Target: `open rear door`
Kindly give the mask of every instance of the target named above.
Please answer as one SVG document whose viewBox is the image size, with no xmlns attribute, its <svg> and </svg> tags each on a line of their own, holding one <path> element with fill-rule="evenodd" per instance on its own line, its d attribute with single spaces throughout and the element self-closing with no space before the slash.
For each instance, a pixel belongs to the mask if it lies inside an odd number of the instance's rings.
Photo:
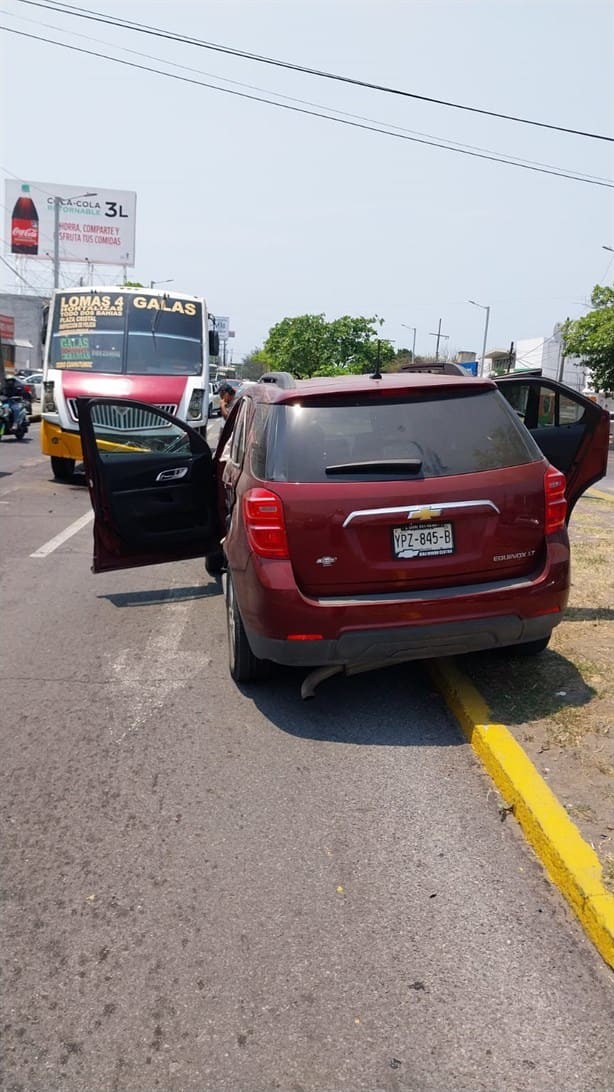
<svg viewBox="0 0 614 1092">
<path fill-rule="evenodd" d="M 504 376 L 494 381 L 518 414 L 548 460 L 566 476 L 566 495 L 569 515 L 580 496 L 593 484 L 606 474 L 609 449 L 609 415 L 589 399 L 556 381 L 541 377 Z"/>
<path fill-rule="evenodd" d="M 150 405 L 122 399 L 79 398 L 77 404 L 86 475 L 95 517 L 93 572 L 102 572 L 203 556 L 219 544 L 219 525 L 213 457 L 205 440 L 178 419 Z"/>
</svg>

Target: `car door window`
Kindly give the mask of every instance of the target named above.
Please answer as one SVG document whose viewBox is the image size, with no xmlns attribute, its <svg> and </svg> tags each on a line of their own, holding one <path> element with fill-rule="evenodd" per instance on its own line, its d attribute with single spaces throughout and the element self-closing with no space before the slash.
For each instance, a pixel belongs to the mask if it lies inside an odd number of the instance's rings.
<svg viewBox="0 0 614 1092">
<path fill-rule="evenodd" d="M 245 436 L 247 412 L 247 405 L 244 401 L 238 412 L 237 418 L 230 442 L 230 452 L 229 457 L 231 462 L 238 466 L 242 465 L 245 448 Z"/>
<path fill-rule="evenodd" d="M 154 408 L 150 410 L 129 404 L 109 403 L 92 405 L 91 417 L 98 454 L 103 461 L 114 460 L 132 453 L 155 456 L 172 454 L 185 456 L 191 454 L 190 436 L 180 423 L 169 420 Z"/>
</svg>

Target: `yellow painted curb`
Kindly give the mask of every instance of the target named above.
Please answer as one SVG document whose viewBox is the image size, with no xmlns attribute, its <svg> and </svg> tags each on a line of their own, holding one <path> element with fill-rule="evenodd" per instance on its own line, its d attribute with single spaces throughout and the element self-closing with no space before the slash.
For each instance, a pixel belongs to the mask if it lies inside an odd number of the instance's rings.
<svg viewBox="0 0 614 1092">
<path fill-rule="evenodd" d="M 599 490 L 592 487 L 586 492 L 585 496 L 589 498 L 593 497 L 597 499 L 602 500 L 608 501 L 614 503 L 614 494 Z"/>
<path fill-rule="evenodd" d="M 513 812 L 551 879 L 561 891 L 605 961 L 614 968 L 614 896 L 603 885 L 601 864 L 595 852 L 583 839 L 579 831 L 523 750 L 505 726 L 491 722 L 489 709 L 477 690 L 450 658 L 431 661 L 430 668 L 435 684 L 506 802 Z"/>
</svg>

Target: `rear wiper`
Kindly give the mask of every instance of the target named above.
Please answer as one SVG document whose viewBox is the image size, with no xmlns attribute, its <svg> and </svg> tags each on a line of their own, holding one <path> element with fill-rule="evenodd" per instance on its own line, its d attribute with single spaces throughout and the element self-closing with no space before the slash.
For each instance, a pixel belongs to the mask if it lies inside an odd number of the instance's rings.
<svg viewBox="0 0 614 1092">
<path fill-rule="evenodd" d="M 376 474 L 389 473 L 418 473 L 422 467 L 422 459 L 384 459 L 367 461 L 336 464 L 325 467 L 326 474 L 335 475 L 358 473 L 372 473 Z"/>
</svg>

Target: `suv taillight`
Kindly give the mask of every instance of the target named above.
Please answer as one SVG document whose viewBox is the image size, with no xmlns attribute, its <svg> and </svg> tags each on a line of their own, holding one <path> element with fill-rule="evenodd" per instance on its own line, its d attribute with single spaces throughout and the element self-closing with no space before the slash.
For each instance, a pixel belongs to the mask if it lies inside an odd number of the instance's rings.
<svg viewBox="0 0 614 1092">
<path fill-rule="evenodd" d="M 282 501 L 275 493 L 262 488 L 252 488 L 243 495 L 243 516 L 248 540 L 251 550 L 260 557 L 285 559 L 289 557 L 286 529 Z"/>
<path fill-rule="evenodd" d="M 567 504 L 565 496 L 566 482 L 565 475 L 549 465 L 544 478 L 545 500 L 545 533 L 549 534 L 562 529 L 565 525 L 567 510 Z"/>
</svg>

